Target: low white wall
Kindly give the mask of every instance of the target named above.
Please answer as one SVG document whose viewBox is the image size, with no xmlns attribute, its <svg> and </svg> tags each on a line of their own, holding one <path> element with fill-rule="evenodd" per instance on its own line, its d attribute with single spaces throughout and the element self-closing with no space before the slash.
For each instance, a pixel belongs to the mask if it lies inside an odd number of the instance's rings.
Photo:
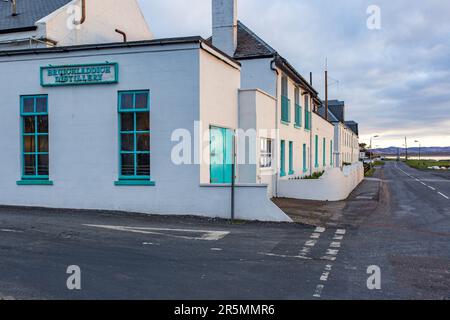
<svg viewBox="0 0 450 320">
<path fill-rule="evenodd" d="M 324 201 L 338 201 L 346 199 L 355 188 L 361 183 L 364 178 L 364 168 L 362 163 L 356 163 L 351 166 L 347 166 L 342 169 L 338 168 L 334 168 L 327 170 L 321 178 L 314 180 L 283 180 L 279 182 L 279 187 L 278 191 L 279 197 L 298 199 Z"/>
<path fill-rule="evenodd" d="M 288 216 L 268 198 L 267 191 L 267 185 L 257 184 L 237 184 L 235 188 L 235 218 L 242 220 L 268 221 L 273 222 L 293 222 Z M 203 197 L 203 201 L 207 201 L 212 208 L 208 211 L 208 216 L 213 216 L 223 218 L 230 218 L 231 212 L 231 190 L 230 185 L 205 184 L 200 186 L 211 194 L 220 197 L 221 204 L 208 196 Z"/>
</svg>

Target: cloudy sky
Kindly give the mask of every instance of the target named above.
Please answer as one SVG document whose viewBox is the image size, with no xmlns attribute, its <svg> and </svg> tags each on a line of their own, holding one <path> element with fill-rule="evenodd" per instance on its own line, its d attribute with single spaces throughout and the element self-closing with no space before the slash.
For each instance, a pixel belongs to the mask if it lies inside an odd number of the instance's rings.
<svg viewBox="0 0 450 320">
<path fill-rule="evenodd" d="M 360 122 L 361 139 L 368 142 L 371 136 L 380 135 L 373 146 L 401 146 L 404 142 L 404 135 L 408 137 L 410 146 L 414 146 L 417 139 L 425 146 L 450 146 L 450 22 L 449 18 L 450 2 L 439 0 L 370 0 L 239 0 L 239 19 L 276 49 L 307 77 L 311 70 L 314 74 L 314 85 L 324 97 L 323 73 L 326 57 L 331 78 L 330 99 L 346 100 L 347 107 L 347 118 Z M 140 0 L 145 15 L 156 37 L 166 37 L 196 35 L 207 37 L 211 34 L 211 0 Z M 370 30 L 367 26 L 367 8 L 376 4 L 381 10 L 381 30 Z"/>
</svg>

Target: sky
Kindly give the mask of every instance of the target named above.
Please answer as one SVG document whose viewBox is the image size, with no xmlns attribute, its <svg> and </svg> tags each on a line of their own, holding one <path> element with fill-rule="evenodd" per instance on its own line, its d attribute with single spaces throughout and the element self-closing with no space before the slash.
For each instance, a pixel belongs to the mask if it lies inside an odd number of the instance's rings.
<svg viewBox="0 0 450 320">
<path fill-rule="evenodd" d="M 419 145 L 414 141 L 420 141 L 422 146 L 450 146 L 450 1 L 434 0 L 357 0 L 238 0 L 238 18 L 286 58 L 307 78 L 313 71 L 314 85 L 324 99 L 324 69 L 327 60 L 330 79 L 329 99 L 337 99 L 346 101 L 347 120 L 359 121 L 361 142 L 369 142 L 371 136 L 380 136 L 374 139 L 373 147 L 403 146 L 406 135 L 409 146 Z M 211 0 L 139 0 L 144 14 L 156 38 L 199 35 L 208 38 L 211 33 Z M 367 11 L 374 4 L 380 9 L 378 17 Z M 378 23 L 380 28 L 368 28 L 367 20 Z"/>
</svg>

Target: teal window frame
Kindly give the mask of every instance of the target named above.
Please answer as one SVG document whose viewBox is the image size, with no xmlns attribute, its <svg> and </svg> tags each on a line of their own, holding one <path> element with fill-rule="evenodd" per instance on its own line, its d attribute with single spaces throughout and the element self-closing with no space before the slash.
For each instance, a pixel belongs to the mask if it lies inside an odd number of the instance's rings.
<svg viewBox="0 0 450 320">
<path fill-rule="evenodd" d="M 302 126 L 302 108 L 300 104 L 300 90 L 297 86 L 295 89 L 295 127 L 297 128 L 301 128 Z"/>
<path fill-rule="evenodd" d="M 138 150 L 138 135 L 148 134 L 150 140 L 151 134 L 150 112 L 151 110 L 151 99 L 150 90 L 127 90 L 127 91 L 118 91 L 118 129 L 119 139 L 118 137 L 119 145 L 119 180 L 115 182 L 115 186 L 155 186 L 155 182 L 151 180 L 151 152 L 150 141 L 149 142 L 149 150 Z M 122 156 L 126 154 L 132 154 L 134 162 L 133 175 L 128 175 L 123 173 L 122 160 Z M 149 174 L 142 175 L 138 174 L 138 155 L 143 155 L 149 155 Z M 149 117 L 149 130 L 137 130 L 137 115 L 140 113 L 148 113 Z M 133 113 L 133 130 L 122 130 L 122 115 L 128 113 Z M 133 150 L 122 150 L 122 134 L 133 135 Z M 147 104 L 145 108 L 136 108 L 136 96 L 140 94 L 147 94 Z M 123 108 L 122 103 L 122 95 L 133 95 L 133 104 L 132 108 Z"/>
<path fill-rule="evenodd" d="M 21 180 L 17 181 L 17 185 L 53 185 L 53 182 L 49 180 L 50 170 L 50 165 L 47 169 L 49 173 L 45 174 L 39 174 L 39 156 L 45 156 L 49 157 L 50 153 L 49 146 L 49 128 L 48 95 L 44 94 L 39 94 L 37 95 L 21 95 L 20 98 L 21 144 L 21 157 L 22 167 Z M 28 174 L 26 167 L 26 156 L 34 156 L 35 165 L 34 168 L 34 174 Z M 47 117 L 47 132 L 39 132 L 39 117 Z M 34 150 L 30 152 L 26 152 L 26 137 L 33 137 Z M 39 137 L 47 137 L 47 143 L 48 151 L 39 151 L 40 145 Z M 25 132 L 26 126 L 25 122 L 27 118 L 31 118 L 34 123 L 34 128 L 33 132 Z M 33 99 L 33 111 L 26 111 L 24 105 L 24 100 Z M 45 111 L 37 111 L 37 99 L 45 99 Z M 50 162 L 48 158 L 48 163 Z"/>
<path fill-rule="evenodd" d="M 303 144 L 303 171 L 305 174 L 308 170 L 307 163 L 307 145 L 305 144 Z"/>
<path fill-rule="evenodd" d="M 281 140 L 280 143 L 280 175 L 281 177 L 285 177 L 286 176 L 285 159 L 285 140 Z"/>
<path fill-rule="evenodd" d="M 333 156 L 333 142 L 331 139 L 330 144 L 330 165 L 332 166 L 334 165 Z"/>
<path fill-rule="evenodd" d="M 318 145 L 319 143 L 319 139 L 318 135 L 315 135 L 315 168 L 318 168 L 319 166 L 319 162 L 318 153 L 319 149 Z"/>
<path fill-rule="evenodd" d="M 323 165 L 325 168 L 326 164 L 326 138 L 323 138 Z"/>
<path fill-rule="evenodd" d="M 295 172 L 293 168 L 293 142 L 291 141 L 289 141 L 289 175 L 293 175 Z"/>
<path fill-rule="evenodd" d="M 305 103 L 305 130 L 311 130 L 311 113 L 309 110 L 309 95 L 305 95 L 304 101 Z"/>
<path fill-rule="evenodd" d="M 286 96 L 282 96 L 281 111 L 281 122 L 284 124 L 290 124 L 291 121 L 290 116 L 290 107 L 291 103 L 290 99 Z"/>
</svg>

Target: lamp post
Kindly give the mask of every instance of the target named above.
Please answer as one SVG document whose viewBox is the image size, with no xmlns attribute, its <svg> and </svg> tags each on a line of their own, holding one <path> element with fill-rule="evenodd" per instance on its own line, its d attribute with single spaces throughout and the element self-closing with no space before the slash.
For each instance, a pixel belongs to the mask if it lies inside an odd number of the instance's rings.
<svg viewBox="0 0 450 320">
<path fill-rule="evenodd" d="M 372 160 L 372 151 L 373 153 L 372 145 L 373 139 L 378 138 L 379 138 L 379 135 L 374 135 L 376 136 L 371 137 L 370 142 L 370 146 L 369 159 Z"/>
<path fill-rule="evenodd" d="M 420 141 L 416 140 L 415 143 L 419 143 L 419 162 L 421 159 L 421 145 Z"/>
</svg>

